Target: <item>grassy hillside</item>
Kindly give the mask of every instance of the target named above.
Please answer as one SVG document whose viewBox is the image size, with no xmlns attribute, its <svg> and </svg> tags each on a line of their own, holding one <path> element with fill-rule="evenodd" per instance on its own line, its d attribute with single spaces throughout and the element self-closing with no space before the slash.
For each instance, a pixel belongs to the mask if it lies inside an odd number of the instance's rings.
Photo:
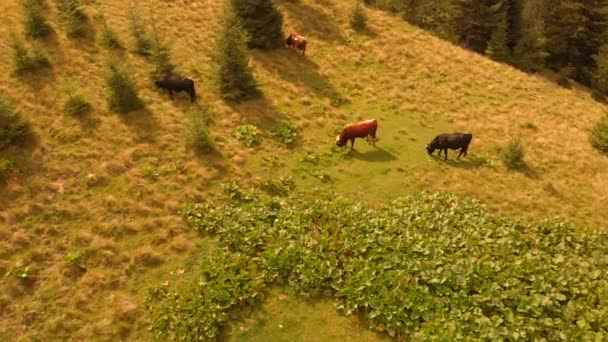
<svg viewBox="0 0 608 342">
<path fill-rule="evenodd" d="M 212 84 L 214 43 L 223 5 L 219 2 L 149 0 L 137 5 L 150 28 L 150 6 L 179 72 L 195 79 L 199 101 L 194 107 L 182 92 L 171 103 L 167 94 L 156 90 L 148 77 L 151 63 L 125 49 L 114 53 L 100 46 L 94 36 L 102 26 L 95 18 L 103 12 L 110 27 L 117 32 L 123 46 L 131 47 L 125 1 L 87 1 L 84 8 L 90 19 L 89 37 L 68 40 L 60 27 L 54 3 L 49 1 L 49 20 L 56 33 L 42 42 L 53 68 L 24 76 L 11 75 L 11 49 L 5 40 L 0 47 L 0 90 L 15 100 L 32 125 L 32 136 L 25 143 L 0 152 L 0 157 L 12 160 L 16 169 L 0 192 L 0 273 L 6 273 L 18 265 L 31 266 L 26 282 L 6 275 L 0 282 L 0 333 L 11 340 L 60 338 L 117 340 L 126 339 L 148 340 L 143 300 L 150 286 L 191 280 L 194 271 L 206 266 L 198 264 L 199 256 L 213 251 L 216 242 L 200 238 L 186 226 L 177 209 L 184 199 L 201 200 L 230 178 L 245 183 L 278 176 L 292 176 L 301 187 L 322 186 L 375 201 L 421 190 L 448 190 L 475 198 L 500 213 L 530 218 L 558 214 L 583 225 L 606 227 L 608 212 L 603 209 L 608 197 L 608 159 L 592 149 L 585 134 L 606 110 L 583 89 L 566 90 L 542 76 L 531 76 L 446 43 L 383 12 L 368 10 L 370 31 L 356 35 L 347 25 L 351 1 L 303 0 L 297 3 L 278 1 L 285 15 L 285 33 L 294 30 L 309 38 L 306 58 L 292 50 L 252 51 L 250 61 L 265 97 L 235 105 L 221 101 Z M 302 340 L 373 340 L 374 336 L 354 328 L 351 322 L 335 313 L 331 305 L 295 303 L 287 309 L 272 301 L 263 307 L 269 314 L 243 328 L 252 333 L 243 338 L 263 340 L 286 338 L 273 327 L 284 319 L 292 321 L 296 332 L 314 326 L 317 336 L 302 332 Z M 146 109 L 125 115 L 107 112 L 103 76 L 105 62 L 116 54 L 137 80 Z M 427 156 L 424 146 L 437 133 L 454 130 L 473 132 L 473 141 L 466 159 L 446 162 Z M 357 119 L 378 118 L 378 150 L 359 139 L 349 157 L 332 149 L 336 129 Z M 184 146 L 189 112 L 203 108 L 211 114 L 210 131 L 218 153 L 198 156 Z M 67 74 L 76 80 L 93 109 L 80 119 L 61 112 L 59 80 Z M 514 137 L 520 137 L 526 149 L 527 169 L 520 172 L 508 171 L 500 162 L 498 149 Z M 269 131 L 284 120 L 298 125 L 300 138 L 295 149 L 286 149 L 272 138 Z M 21 14 L 17 0 L 0 1 L 4 19 L 0 25 L 0 36 L 8 37 L 10 30 L 21 31 Z M 257 125 L 264 134 L 260 147 L 246 148 L 232 135 L 235 126 L 246 123 Z M 68 262 L 76 257 L 86 266 L 86 272 L 75 272 Z"/>
</svg>

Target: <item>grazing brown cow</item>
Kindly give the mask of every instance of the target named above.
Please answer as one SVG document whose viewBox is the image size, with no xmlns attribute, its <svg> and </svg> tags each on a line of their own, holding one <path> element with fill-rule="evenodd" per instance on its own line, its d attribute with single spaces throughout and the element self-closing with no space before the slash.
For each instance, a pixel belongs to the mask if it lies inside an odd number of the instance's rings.
<svg viewBox="0 0 608 342">
<path fill-rule="evenodd" d="M 347 125 L 342 131 L 336 138 L 336 145 L 340 147 L 344 147 L 349 139 L 351 142 L 351 150 L 353 149 L 354 145 L 355 138 L 363 138 L 371 135 L 372 141 L 372 145 L 375 146 L 376 137 L 376 133 L 378 125 L 376 119 L 371 119 Z"/>
<path fill-rule="evenodd" d="M 438 148 L 440 154 L 443 149 L 445 157 L 444 160 L 447 160 L 447 149 L 460 149 L 460 152 L 457 158 L 458 160 L 463 153 L 466 158 L 467 154 L 468 147 L 472 139 L 472 134 L 468 133 L 452 133 L 448 134 L 441 134 L 435 137 L 426 147 L 428 154 L 431 155 Z"/>
<path fill-rule="evenodd" d="M 287 46 L 295 47 L 297 49 L 302 51 L 302 55 L 306 54 L 305 53 L 307 43 L 306 38 L 302 36 L 295 33 L 291 33 L 286 39 L 285 42 Z"/>
</svg>

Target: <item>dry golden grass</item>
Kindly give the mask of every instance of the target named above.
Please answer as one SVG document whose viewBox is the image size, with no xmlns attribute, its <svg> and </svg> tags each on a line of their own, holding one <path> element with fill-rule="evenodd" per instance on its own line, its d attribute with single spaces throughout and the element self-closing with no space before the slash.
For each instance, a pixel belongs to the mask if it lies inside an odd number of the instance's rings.
<svg viewBox="0 0 608 342">
<path fill-rule="evenodd" d="M 0 274 L 21 262 L 35 269 L 28 283 L 7 276 L 0 281 L 0 334 L 9 340 L 151 340 L 145 329 L 146 317 L 142 303 L 149 286 L 156 286 L 169 277 L 170 272 L 209 249 L 182 221 L 177 209 L 184 198 L 202 200 L 208 192 L 217 191 L 219 182 L 233 177 L 247 183 L 260 176 L 291 172 L 288 163 L 274 170 L 256 164 L 260 156 L 276 155 L 283 161 L 301 157 L 302 147 L 291 153 L 266 139 L 259 149 L 244 149 L 233 136 L 234 126 L 251 122 L 266 130 L 279 120 L 291 120 L 302 129 L 301 146 L 325 148 L 332 144 L 331 130 L 353 120 L 375 115 L 380 119 L 380 144 L 399 157 L 367 173 L 370 161 L 345 161 L 335 166 L 335 189 L 359 192 L 372 181 L 371 198 L 408 193 L 411 189 L 450 190 L 476 198 L 505 213 L 537 217 L 553 212 L 583 223 L 606 226 L 608 212 L 602 209 L 608 198 L 608 159 L 592 150 L 585 135 L 604 110 L 583 89 L 565 90 L 540 76 L 531 76 L 453 46 L 380 11 L 369 11 L 370 33 L 359 35 L 348 29 L 349 1 L 302 0 L 299 4 L 283 3 L 286 31 L 296 30 L 310 39 L 306 58 L 287 48 L 268 52 L 252 51 L 250 62 L 265 94 L 265 98 L 236 105 L 223 103 L 213 89 L 212 55 L 217 24 L 223 8 L 221 1 L 174 1 L 150 0 L 159 29 L 170 48 L 179 73 L 195 78 L 199 103 L 210 107 L 213 121 L 211 133 L 219 155 L 197 157 L 185 148 L 184 139 L 189 102 L 182 92 L 171 102 L 166 93 L 158 92 L 148 78 L 149 62 L 127 51 L 117 52 L 139 86 L 147 109 L 124 116 L 107 112 L 102 70 L 110 54 L 93 39 L 68 40 L 60 30 L 52 0 L 49 19 L 57 34 L 43 42 L 53 64 L 52 70 L 25 77 L 10 76 L 11 51 L 5 41 L 0 44 L 0 89 L 14 98 L 32 123 L 35 141 L 4 152 L 21 170 L 0 193 Z M 427 159 L 423 148 L 429 137 L 446 129 L 470 131 L 475 135 L 470 151 L 473 156 L 485 153 L 497 162 L 496 168 L 472 166 L 469 162 L 444 164 Z M 70 74 L 80 83 L 83 95 L 92 105 L 92 111 L 81 120 L 61 114 L 58 78 Z M 88 1 L 85 10 L 91 18 L 102 12 L 125 46 L 130 39 L 124 0 Z M 529 173 L 510 172 L 500 165 L 496 149 L 514 136 L 521 136 L 526 148 Z M 0 36 L 6 37 L 11 29 L 20 30 L 20 11 L 16 0 L 0 1 Z M 181 172 L 160 172 L 155 181 L 144 175 L 147 166 L 159 171 L 182 159 L 185 166 Z M 66 264 L 65 256 L 78 251 L 87 272 L 75 272 Z M 330 328 L 339 318 L 327 305 L 320 312 Z M 331 105 L 332 98 L 348 97 L 352 103 L 339 107 Z M 150 19 L 147 1 L 137 2 L 145 20 Z"/>
</svg>

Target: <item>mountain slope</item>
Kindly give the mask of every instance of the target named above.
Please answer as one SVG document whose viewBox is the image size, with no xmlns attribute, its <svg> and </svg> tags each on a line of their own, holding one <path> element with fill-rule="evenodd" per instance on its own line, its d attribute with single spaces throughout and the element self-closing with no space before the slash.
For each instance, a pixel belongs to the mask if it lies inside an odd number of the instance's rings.
<svg viewBox="0 0 608 342">
<path fill-rule="evenodd" d="M 147 75 L 151 66 L 146 59 L 125 51 L 111 53 L 98 45 L 95 39 L 68 40 L 60 29 L 54 4 L 50 3 L 49 19 L 57 34 L 43 42 L 53 66 L 51 70 L 21 77 L 10 75 L 11 48 L 4 42 L 0 47 L 1 90 L 14 99 L 32 123 L 33 138 L 25 144 L 0 152 L 0 157 L 11 159 L 19 170 L 0 191 L 0 273 L 5 273 L 20 263 L 34 268 L 30 283 L 5 276 L 0 284 L 1 333 L 11 339 L 71 338 L 80 340 L 128 338 L 146 340 L 144 299 L 149 285 L 180 281 L 176 269 L 187 269 L 183 280 L 205 265 L 197 265 L 198 255 L 214 250 L 214 241 L 199 238 L 187 228 L 177 210 L 185 198 L 200 199 L 230 178 L 245 183 L 281 175 L 294 177 L 300 186 L 322 186 L 376 200 L 422 190 L 449 190 L 475 198 L 502 213 L 532 218 L 556 213 L 584 225 L 606 227 L 608 212 L 601 209 L 608 198 L 608 158 L 591 149 L 585 134 L 606 108 L 592 100 L 586 89 L 565 90 L 542 76 L 529 75 L 452 45 L 383 12 L 368 10 L 370 31 L 357 35 L 348 28 L 349 1 L 306 0 L 296 3 L 279 1 L 285 15 L 285 33 L 294 30 L 310 39 L 306 57 L 299 56 L 294 50 L 252 51 L 250 61 L 265 97 L 235 105 L 222 102 L 213 87 L 213 50 L 223 6 L 220 2 L 150 0 L 137 4 L 150 28 L 150 7 L 180 73 L 195 78 L 199 100 L 195 109 L 207 107 L 213 121 L 210 130 L 219 153 L 198 157 L 184 145 L 190 103 L 182 92 L 172 103 L 166 94 L 156 90 Z M 117 54 L 137 81 L 147 109 L 123 116 L 106 111 L 103 67 L 111 54 Z M 344 157 L 331 149 L 336 130 L 353 121 L 373 117 L 379 119 L 378 151 L 358 139 L 353 155 Z M 427 156 L 424 146 L 435 134 L 455 130 L 474 133 L 469 159 L 445 162 Z M 95 31 L 101 26 L 94 18 L 102 12 L 125 46 L 130 46 L 126 2 L 112 0 L 84 5 Z M 71 74 L 94 109 L 79 120 L 61 113 L 59 78 Z M 508 171 L 501 165 L 497 149 L 516 136 L 525 144 L 528 169 L 523 172 Z M 285 149 L 272 139 L 269 130 L 278 122 L 287 120 L 297 124 L 301 138 L 294 150 Z M 245 149 L 233 135 L 234 127 L 243 123 L 257 124 L 265 133 L 261 147 Z M 12 0 L 0 3 L 5 19 L 0 26 L 0 36 L 21 28 L 19 2 Z M 320 328 L 319 335 L 343 329 L 348 340 L 358 337 L 348 334 L 350 323 L 325 307 L 328 324 Z M 78 254 L 88 271 L 75 275 L 65 259 Z M 277 163 L 267 163 L 270 156 L 278 157 Z"/>
</svg>

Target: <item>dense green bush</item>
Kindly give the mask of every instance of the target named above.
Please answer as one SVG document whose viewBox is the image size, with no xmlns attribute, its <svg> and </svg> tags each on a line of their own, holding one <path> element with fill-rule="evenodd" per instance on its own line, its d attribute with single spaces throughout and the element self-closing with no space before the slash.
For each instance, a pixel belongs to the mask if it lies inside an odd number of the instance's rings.
<svg viewBox="0 0 608 342">
<path fill-rule="evenodd" d="M 518 139 L 511 140 L 502 152 L 501 155 L 503 162 L 509 169 L 517 169 L 522 167 L 526 164 L 523 160 L 525 154 L 524 149 L 522 142 Z"/>
<path fill-rule="evenodd" d="M 39 70 L 45 68 L 50 67 L 50 62 L 47 56 L 39 46 L 35 45 L 30 49 L 27 48 L 24 42 L 13 33 L 10 33 L 10 45 L 13 51 L 13 71 L 17 74 L 22 74 Z"/>
<path fill-rule="evenodd" d="M 398 199 L 379 206 L 342 198 L 332 193 L 311 193 L 292 192 L 286 197 L 270 197 L 255 191 L 245 191 L 234 184 L 225 187 L 224 202 L 213 199 L 203 203 L 186 203 L 182 210 L 189 224 L 198 231 L 217 235 L 225 247 L 206 261 L 202 279 L 180 292 L 164 289 L 153 291 L 148 303 L 154 322 L 153 328 L 163 339 L 193 340 L 215 338 L 231 311 L 239 309 L 263 295 L 264 289 L 273 284 L 287 284 L 294 292 L 307 296 L 331 295 L 339 301 L 339 310 L 346 315 L 363 314 L 371 327 L 405 340 L 570 340 L 601 339 L 608 337 L 608 236 L 604 233 L 581 231 L 559 220 L 527 224 L 493 216 L 476 203 L 447 194 L 430 194 Z"/>
<path fill-rule="evenodd" d="M 21 4 L 23 11 L 23 22 L 26 35 L 32 38 L 38 38 L 47 36 L 52 30 L 45 16 L 44 12 L 47 7 L 46 0 L 21 0 Z"/>
<path fill-rule="evenodd" d="M 108 90 L 107 91 L 107 96 L 108 108 L 112 111 L 123 113 L 134 111 L 145 107 L 138 95 L 139 90 L 127 71 L 121 67 L 119 67 L 117 63 L 112 61 L 107 66 L 105 75 L 105 79 Z"/>
<path fill-rule="evenodd" d="M 229 6 L 226 11 L 226 15 L 223 21 L 223 28 L 218 41 L 216 61 L 218 62 L 218 67 L 216 73 L 217 81 L 219 90 L 223 98 L 230 101 L 238 101 L 256 97 L 260 95 L 258 88 L 251 69 L 248 65 L 246 52 L 246 43 L 248 38 L 241 24 Z"/>
<path fill-rule="evenodd" d="M 1 150 L 25 135 L 28 127 L 27 121 L 23 119 L 19 111 L 11 101 L 2 94 L 0 94 L 0 150 Z"/>
<path fill-rule="evenodd" d="M 608 111 L 596 124 L 592 129 L 589 134 L 589 139 L 592 146 L 597 149 L 605 153 L 608 153 Z"/>
<path fill-rule="evenodd" d="M 271 130 L 271 134 L 275 137 L 275 139 L 285 146 L 290 148 L 294 146 L 296 142 L 298 136 L 297 131 L 297 127 L 290 122 L 284 122 L 279 124 Z"/>
<path fill-rule="evenodd" d="M 358 31 L 361 31 L 365 29 L 367 25 L 367 17 L 363 6 L 360 0 L 356 0 L 355 5 L 352 10 L 349 21 L 352 28 Z"/>
<path fill-rule="evenodd" d="M 235 137 L 240 141 L 247 147 L 253 147 L 259 145 L 261 142 L 261 138 L 259 129 L 253 125 L 247 124 L 245 125 L 240 125 L 235 128 L 234 133 Z"/>
</svg>

